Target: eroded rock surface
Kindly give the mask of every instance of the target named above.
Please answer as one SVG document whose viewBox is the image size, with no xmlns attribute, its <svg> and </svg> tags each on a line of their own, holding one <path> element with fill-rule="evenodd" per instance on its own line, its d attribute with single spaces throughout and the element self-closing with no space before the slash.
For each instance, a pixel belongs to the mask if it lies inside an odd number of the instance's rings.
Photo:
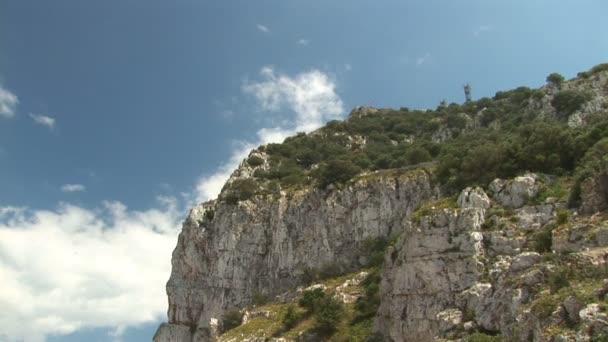
<svg viewBox="0 0 608 342">
<path fill-rule="evenodd" d="M 193 329 L 192 341 L 206 341 L 210 339 L 209 321 L 213 318 L 219 318 L 226 310 L 245 307 L 250 304 L 254 295 L 259 294 L 272 297 L 299 286 L 306 269 L 321 269 L 328 266 L 351 272 L 364 266 L 364 242 L 370 239 L 390 236 L 401 230 L 408 216 L 423 202 L 433 197 L 434 193 L 428 172 L 421 170 L 414 170 L 400 176 L 363 178 L 342 190 L 323 191 L 313 190 L 282 194 L 276 199 L 261 198 L 240 202 L 235 206 L 220 202 L 208 202 L 193 208 L 183 225 L 172 260 L 172 274 L 167 286 L 169 300 L 168 323 L 160 327 L 155 341 L 181 341 L 172 338 L 175 328 L 181 332 L 186 326 Z"/>
</svg>

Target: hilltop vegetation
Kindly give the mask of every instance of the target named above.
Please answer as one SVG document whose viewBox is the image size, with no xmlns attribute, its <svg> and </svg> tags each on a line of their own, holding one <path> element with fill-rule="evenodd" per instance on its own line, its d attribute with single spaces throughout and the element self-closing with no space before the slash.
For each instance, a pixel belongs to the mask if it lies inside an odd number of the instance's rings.
<svg viewBox="0 0 608 342">
<path fill-rule="evenodd" d="M 484 98 L 459 104 L 442 104 L 433 110 L 356 108 L 345 121 L 331 121 L 324 127 L 310 134 L 299 133 L 280 144 L 268 144 L 251 153 L 245 164 L 253 170 L 252 177 L 228 183 L 222 197 L 231 204 L 248 199 L 257 194 L 275 194 L 282 190 L 309 187 L 325 188 L 331 184 L 345 184 L 357 174 L 382 170 L 408 167 L 422 163 L 436 163 L 436 178 L 449 193 L 470 185 L 485 185 L 496 177 L 509 178 L 526 171 L 560 175 L 575 175 L 580 186 L 580 179 L 605 169 L 600 165 L 608 134 L 608 100 L 604 101 L 600 110 L 586 110 L 583 124 L 576 125 L 568 124 L 569 117 L 580 110 L 597 95 L 598 89 L 593 89 L 586 81 L 592 79 L 601 83 L 599 91 L 606 94 L 608 90 L 607 64 L 601 64 L 567 82 L 560 74 L 553 73 L 547 77 L 547 85 L 539 89 L 521 87 L 508 91 L 500 91 L 492 98 Z M 570 205 L 576 205 L 578 200 L 575 192 Z"/>
</svg>

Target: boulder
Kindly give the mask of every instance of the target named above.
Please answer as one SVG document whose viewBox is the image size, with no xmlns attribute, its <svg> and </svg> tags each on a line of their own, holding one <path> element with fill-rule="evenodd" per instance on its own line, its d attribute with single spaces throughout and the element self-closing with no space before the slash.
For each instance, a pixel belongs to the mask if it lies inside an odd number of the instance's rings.
<svg viewBox="0 0 608 342">
<path fill-rule="evenodd" d="M 460 208 L 473 208 L 486 209 L 490 207 L 490 200 L 482 188 L 478 187 L 474 188 L 468 187 L 462 191 L 457 199 L 457 203 Z"/>
<path fill-rule="evenodd" d="M 452 309 L 447 309 L 437 314 L 436 317 L 439 322 L 439 329 L 443 334 L 454 329 L 462 323 L 463 313 L 459 309 L 451 308 Z"/>
<path fill-rule="evenodd" d="M 514 273 L 522 271 L 531 267 L 535 265 L 541 261 L 541 257 L 539 253 L 535 252 L 523 252 L 514 258 L 510 268 L 510 271 Z"/>
<path fill-rule="evenodd" d="M 608 209 L 608 175 L 604 174 L 588 178 L 581 184 L 581 203 L 580 212 L 586 214 L 592 214 L 596 212 Z"/>
<path fill-rule="evenodd" d="M 538 193 L 539 187 L 536 181 L 538 177 L 537 174 L 529 173 L 511 180 L 495 179 L 489 186 L 493 193 L 493 197 L 497 202 L 506 207 L 513 208 L 521 208 L 527 201 L 527 200 L 533 197 Z"/>
</svg>

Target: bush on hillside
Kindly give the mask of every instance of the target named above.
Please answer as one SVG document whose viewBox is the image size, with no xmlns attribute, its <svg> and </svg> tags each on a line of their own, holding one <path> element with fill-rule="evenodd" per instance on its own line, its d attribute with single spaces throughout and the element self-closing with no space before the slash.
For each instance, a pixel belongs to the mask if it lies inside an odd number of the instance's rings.
<svg viewBox="0 0 608 342">
<path fill-rule="evenodd" d="M 581 108 L 583 104 L 589 100 L 589 96 L 583 93 L 573 90 L 564 90 L 555 95 L 550 104 L 556 109 L 558 116 L 563 117 L 567 117 L 573 113 Z"/>
<path fill-rule="evenodd" d="M 565 79 L 561 74 L 557 73 L 551 73 L 551 74 L 547 76 L 546 81 L 547 83 L 552 85 L 559 86 L 565 81 Z"/>
</svg>

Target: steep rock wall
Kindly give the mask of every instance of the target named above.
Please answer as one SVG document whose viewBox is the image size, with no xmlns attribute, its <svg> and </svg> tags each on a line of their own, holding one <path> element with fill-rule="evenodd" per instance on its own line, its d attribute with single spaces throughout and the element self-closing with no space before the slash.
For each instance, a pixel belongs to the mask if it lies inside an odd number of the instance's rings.
<svg viewBox="0 0 608 342">
<path fill-rule="evenodd" d="M 363 245 L 367 240 L 378 237 L 386 237 L 399 233 L 407 222 L 407 217 L 423 202 L 435 195 L 428 172 L 421 170 L 413 170 L 400 175 L 370 175 L 362 177 L 340 190 L 306 190 L 290 194 L 282 193 L 279 198 L 260 197 L 233 205 L 215 201 L 205 203 L 193 208 L 184 223 L 172 260 L 172 273 L 167 286 L 169 300 L 168 323 L 160 326 L 154 341 L 206 341 L 212 339 L 214 324 L 209 324 L 230 308 L 241 308 L 251 303 L 255 294 L 275 296 L 299 286 L 306 268 L 320 269 L 330 264 L 344 271 L 351 271 L 366 265 Z M 185 326 L 190 330 L 191 339 L 184 338 Z"/>
</svg>

